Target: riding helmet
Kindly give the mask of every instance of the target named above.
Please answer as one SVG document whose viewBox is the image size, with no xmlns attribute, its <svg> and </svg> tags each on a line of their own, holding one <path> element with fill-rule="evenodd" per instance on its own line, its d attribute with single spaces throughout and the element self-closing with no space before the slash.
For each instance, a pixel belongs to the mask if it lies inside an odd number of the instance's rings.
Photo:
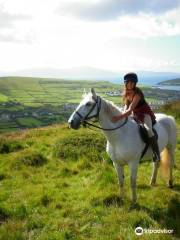
<svg viewBox="0 0 180 240">
<path fill-rule="evenodd" d="M 126 73 L 128 74 L 124 75 L 124 83 L 126 83 L 130 81 L 135 83 L 135 85 L 138 81 L 138 78 L 136 73 L 130 72 L 131 73 Z"/>
</svg>

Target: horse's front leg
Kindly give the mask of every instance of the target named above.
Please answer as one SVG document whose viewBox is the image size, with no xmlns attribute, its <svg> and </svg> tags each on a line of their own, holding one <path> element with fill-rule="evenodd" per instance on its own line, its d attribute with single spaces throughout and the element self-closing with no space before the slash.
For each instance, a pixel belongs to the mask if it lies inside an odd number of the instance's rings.
<svg viewBox="0 0 180 240">
<path fill-rule="evenodd" d="M 124 196 L 124 169 L 122 165 L 121 167 L 118 163 L 114 162 L 113 163 L 113 164 L 115 168 L 117 173 L 118 179 L 120 190 L 120 196 L 123 200 Z"/>
<path fill-rule="evenodd" d="M 129 162 L 130 174 L 130 182 L 132 193 L 132 202 L 133 204 L 136 203 L 137 198 L 136 189 L 137 172 L 138 170 L 138 161 L 137 163 L 134 159 L 130 164 Z"/>
</svg>

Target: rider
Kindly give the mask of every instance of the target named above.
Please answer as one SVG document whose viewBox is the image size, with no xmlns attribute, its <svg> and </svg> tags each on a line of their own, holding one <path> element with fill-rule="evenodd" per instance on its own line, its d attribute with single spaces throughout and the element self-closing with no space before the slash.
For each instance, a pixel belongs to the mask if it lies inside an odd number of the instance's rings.
<svg viewBox="0 0 180 240">
<path fill-rule="evenodd" d="M 127 73 L 124 77 L 125 90 L 124 91 L 124 97 L 123 97 L 125 104 L 124 112 L 120 115 L 113 116 L 112 120 L 113 122 L 117 122 L 117 121 L 127 117 L 128 116 L 132 113 L 134 118 L 137 122 L 143 123 L 148 132 L 149 140 L 150 145 L 153 151 L 153 161 L 160 161 L 160 155 L 157 140 L 152 129 L 152 127 L 156 122 L 156 118 L 153 112 L 148 104 L 145 99 L 144 96 L 143 92 L 137 87 L 136 86 L 138 79 L 137 75 L 134 73 Z"/>
</svg>

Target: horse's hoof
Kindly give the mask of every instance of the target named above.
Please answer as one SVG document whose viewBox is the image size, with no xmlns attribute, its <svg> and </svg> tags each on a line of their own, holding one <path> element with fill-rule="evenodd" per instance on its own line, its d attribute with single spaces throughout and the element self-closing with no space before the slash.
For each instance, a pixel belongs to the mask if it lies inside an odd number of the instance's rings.
<svg viewBox="0 0 180 240">
<path fill-rule="evenodd" d="M 156 183 L 154 182 L 150 182 L 150 186 L 154 187 L 155 185 L 156 187 Z"/>
<path fill-rule="evenodd" d="M 137 199 L 132 199 L 131 202 L 132 205 L 136 205 L 137 201 Z"/>
<path fill-rule="evenodd" d="M 167 184 L 168 188 L 171 188 L 172 190 L 173 186 L 173 181 L 171 180 L 169 180 L 168 185 Z"/>
<path fill-rule="evenodd" d="M 138 208 L 139 206 L 137 202 L 131 202 L 131 204 L 129 208 L 129 211 L 133 210 Z"/>
</svg>

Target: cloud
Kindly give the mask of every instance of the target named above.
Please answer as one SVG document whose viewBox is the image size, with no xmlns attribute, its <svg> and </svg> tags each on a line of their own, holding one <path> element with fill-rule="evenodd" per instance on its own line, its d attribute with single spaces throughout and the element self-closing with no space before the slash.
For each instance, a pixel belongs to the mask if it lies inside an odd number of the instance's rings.
<svg viewBox="0 0 180 240">
<path fill-rule="evenodd" d="M 80 2 L 73 2 L 65 3 L 60 5 L 57 11 L 60 14 L 70 15 L 87 20 L 102 21 L 112 20 L 124 15 L 136 15 L 143 12 L 143 13 L 154 14 L 161 14 L 176 8 L 180 6 L 180 0 L 125 0 L 99 0 L 101 1 L 91 2 L 84 2 L 86 1 Z"/>
<path fill-rule="evenodd" d="M 11 31 L 9 32 L 9 31 L 4 33 L 0 33 L 0 42 L 11 43 L 9 42 L 15 43 L 19 43 L 32 44 L 37 41 L 36 40 L 36 39 L 33 33 L 20 33 L 20 31 L 17 35 L 16 31 Z"/>
<path fill-rule="evenodd" d="M 0 42 L 18 42 L 16 38 L 11 34 L 4 34 L 0 33 Z"/>
<path fill-rule="evenodd" d="M 23 42 L 30 43 L 32 42 L 32 38 L 30 33 L 27 34 L 27 31 L 24 33 L 20 30 L 17 23 L 20 23 L 25 20 L 26 21 L 30 19 L 31 19 L 31 17 L 27 15 L 21 14 L 14 14 L 10 13 L 6 10 L 5 9 L 3 5 L 0 5 L 0 30 L 1 28 L 0 37 L 0 42 L 12 42 L 21 43 Z"/>
<path fill-rule="evenodd" d="M 2 29 L 7 28 L 12 28 L 14 27 L 14 23 L 17 21 L 24 20 L 28 20 L 30 17 L 26 15 L 20 14 L 19 15 L 15 14 L 11 14 L 4 10 L 2 6 L 0 6 L 0 27 L 1 29 L 4 28 Z"/>
</svg>

